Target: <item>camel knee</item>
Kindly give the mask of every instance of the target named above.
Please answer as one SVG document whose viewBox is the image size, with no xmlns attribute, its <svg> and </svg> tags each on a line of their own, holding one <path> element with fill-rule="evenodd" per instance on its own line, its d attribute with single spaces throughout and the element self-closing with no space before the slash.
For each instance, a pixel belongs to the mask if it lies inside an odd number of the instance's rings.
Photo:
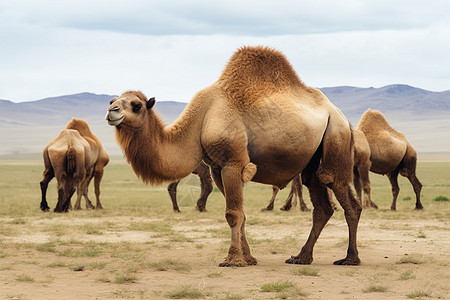
<svg viewBox="0 0 450 300">
<path fill-rule="evenodd" d="M 225 216 L 228 224 L 232 228 L 238 225 L 240 225 L 245 221 L 245 217 L 244 214 L 236 211 L 227 211 Z"/>
</svg>

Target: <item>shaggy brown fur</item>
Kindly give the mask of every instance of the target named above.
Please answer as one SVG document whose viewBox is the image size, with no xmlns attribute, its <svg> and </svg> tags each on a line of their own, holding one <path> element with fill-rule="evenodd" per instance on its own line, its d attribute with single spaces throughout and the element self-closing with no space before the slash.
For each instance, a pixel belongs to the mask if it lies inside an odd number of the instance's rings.
<svg viewBox="0 0 450 300">
<path fill-rule="evenodd" d="M 309 90 L 300 79 L 284 55 L 278 51 L 265 47 L 242 47 L 231 57 L 217 83 L 224 89 L 235 106 L 239 107 L 263 99 L 269 95 L 291 89 L 294 85 Z"/>
<path fill-rule="evenodd" d="M 420 199 L 420 194 L 422 185 L 416 176 L 417 153 L 403 134 L 392 128 L 381 112 L 368 109 L 363 115 L 358 125 L 357 129 L 364 133 L 370 147 L 371 157 L 371 164 L 370 171 L 378 174 L 387 175 L 392 187 L 393 200 L 391 206 L 391 210 L 396 210 L 396 203 L 399 192 L 399 188 L 397 179 L 399 173 L 408 178 L 412 185 L 416 196 L 416 209 L 423 209 Z"/>
<path fill-rule="evenodd" d="M 353 160 L 353 144 L 351 128 L 347 120 L 339 110 L 318 90 L 304 86 L 283 55 L 274 50 L 262 47 L 243 47 L 235 53 L 218 81 L 212 85 L 197 93 L 174 124 L 165 127 L 153 111 L 154 98 L 145 102 L 140 92 L 128 92 L 112 100 L 106 118 L 109 124 L 116 127 L 116 139 L 136 173 L 144 182 L 155 183 L 183 178 L 192 172 L 202 160 L 210 166 L 214 181 L 227 200 L 225 216 L 231 230 L 231 242 L 227 258 L 218 266 L 241 266 L 257 264 L 252 254 L 245 235 L 245 216 L 243 208 L 243 183 L 247 180 L 284 187 L 298 174 L 302 173 L 302 181 L 309 189 L 313 206 L 313 225 L 308 239 L 299 254 L 286 260 L 290 264 L 310 264 L 313 259 L 313 247 L 322 230 L 333 213 L 326 186 L 330 187 L 344 210 L 349 230 L 349 243 L 346 257 L 334 263 L 345 265 L 356 265 L 360 263 L 356 244 L 357 228 L 362 207 L 351 192 L 349 184 L 352 180 Z"/>
<path fill-rule="evenodd" d="M 90 182 L 94 177 L 95 193 L 97 202 L 95 209 L 101 209 L 102 207 L 99 196 L 100 194 L 100 184 L 103 174 L 103 169 L 109 161 L 109 157 L 98 138 L 91 132 L 87 123 L 83 120 L 74 118 L 69 122 L 64 130 L 53 140 L 45 147 L 43 154 L 45 169 L 43 173 L 43 179 L 40 183 L 41 188 L 42 198 L 40 206 L 43 211 L 49 211 L 46 195 L 48 184 L 55 175 L 58 182 L 58 203 L 54 211 L 57 212 L 67 212 L 70 206 L 70 199 L 77 187 L 77 200 L 73 209 L 81 209 L 80 202 L 83 195 L 86 201 L 86 208 L 94 208 L 88 197 L 88 187 Z"/>
</svg>

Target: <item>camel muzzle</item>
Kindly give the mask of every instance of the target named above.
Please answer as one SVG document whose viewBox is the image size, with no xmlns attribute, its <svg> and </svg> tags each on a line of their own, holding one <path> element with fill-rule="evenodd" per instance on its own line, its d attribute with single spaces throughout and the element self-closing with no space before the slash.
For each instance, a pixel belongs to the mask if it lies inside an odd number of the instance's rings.
<svg viewBox="0 0 450 300">
<path fill-rule="evenodd" d="M 108 109 L 105 118 L 107 120 L 108 124 L 112 126 L 116 126 L 120 124 L 123 120 L 124 118 L 124 114 L 120 113 L 118 107 L 117 109 L 113 108 L 114 109 Z"/>
</svg>

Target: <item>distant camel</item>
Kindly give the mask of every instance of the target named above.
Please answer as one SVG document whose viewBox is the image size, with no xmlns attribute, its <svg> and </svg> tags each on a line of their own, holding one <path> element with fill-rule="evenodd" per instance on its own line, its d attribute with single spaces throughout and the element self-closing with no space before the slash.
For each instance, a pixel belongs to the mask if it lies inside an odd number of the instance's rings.
<svg viewBox="0 0 450 300">
<path fill-rule="evenodd" d="M 371 157 L 370 159 L 371 163 L 370 171 L 378 174 L 387 175 L 392 187 L 393 200 L 391 206 L 391 210 L 396 210 L 396 202 L 400 190 L 397 179 L 399 173 L 408 178 L 412 185 L 416 196 L 416 205 L 415 209 L 424 209 L 420 200 L 420 194 L 422 185 L 416 176 L 417 153 L 403 134 L 393 129 L 389 124 L 381 112 L 368 109 L 363 115 L 358 125 L 357 130 L 363 132 L 367 140 L 370 147 Z"/>
<path fill-rule="evenodd" d="M 56 212 L 67 212 L 71 205 L 70 199 L 77 188 L 77 200 L 73 209 L 81 209 L 80 204 L 81 196 L 84 196 L 86 201 L 86 208 L 94 208 L 88 197 L 88 186 L 92 178 L 95 178 L 96 209 L 103 209 L 99 198 L 100 192 L 100 184 L 103 174 L 103 170 L 109 161 L 109 157 L 98 138 L 91 132 L 88 125 L 84 120 L 78 119 L 72 119 L 56 138 L 51 141 L 44 149 L 43 156 L 45 169 L 43 173 L 43 179 L 40 183 L 41 188 L 42 198 L 40 206 L 42 211 L 48 211 L 49 207 L 46 199 L 46 195 L 48 184 L 55 175 L 58 182 L 58 200 L 57 205 L 54 210 Z"/>
<path fill-rule="evenodd" d="M 306 86 L 300 79 L 284 55 L 277 51 L 263 47 L 243 47 L 234 53 L 219 79 L 213 84 L 197 93 L 184 110 L 180 117 L 171 125 L 165 125 L 153 110 L 155 99 L 147 97 L 140 91 L 129 91 L 111 100 L 106 117 L 108 124 L 115 127 L 116 140 L 138 177 L 145 182 L 153 184 L 178 180 L 190 174 L 202 160 L 210 166 L 213 178 L 219 190 L 224 194 L 226 202 L 225 218 L 231 230 L 231 242 L 226 260 L 218 265 L 224 267 L 254 265 L 258 262 L 252 255 L 246 236 L 245 227 L 246 217 L 244 212 L 243 183 L 250 181 L 273 185 L 283 188 L 298 174 L 302 172 L 302 181 L 308 188 L 314 208 L 312 215 L 313 224 L 308 239 L 298 254 L 287 259 L 287 264 L 311 264 L 313 260 L 313 248 L 321 232 L 333 213 L 326 186 L 330 188 L 343 208 L 348 228 L 348 249 L 344 258 L 333 262 L 338 265 L 360 265 L 357 247 L 357 229 L 361 212 L 361 206 L 352 193 L 350 185 L 353 168 L 353 140 L 350 124 L 343 114 L 319 90 Z"/>
</svg>

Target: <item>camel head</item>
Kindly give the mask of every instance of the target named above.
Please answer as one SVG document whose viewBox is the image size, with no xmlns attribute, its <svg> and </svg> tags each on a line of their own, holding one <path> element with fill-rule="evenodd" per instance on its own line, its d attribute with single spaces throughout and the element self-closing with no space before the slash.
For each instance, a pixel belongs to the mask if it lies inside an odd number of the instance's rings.
<svg viewBox="0 0 450 300">
<path fill-rule="evenodd" d="M 120 96 L 111 100 L 110 105 L 107 110 L 106 119 L 109 125 L 119 128 L 123 126 L 132 129 L 137 129 L 142 127 L 147 120 L 148 112 L 153 106 L 155 102 L 155 98 L 147 99 L 143 93 L 139 91 L 127 91 Z"/>
</svg>

